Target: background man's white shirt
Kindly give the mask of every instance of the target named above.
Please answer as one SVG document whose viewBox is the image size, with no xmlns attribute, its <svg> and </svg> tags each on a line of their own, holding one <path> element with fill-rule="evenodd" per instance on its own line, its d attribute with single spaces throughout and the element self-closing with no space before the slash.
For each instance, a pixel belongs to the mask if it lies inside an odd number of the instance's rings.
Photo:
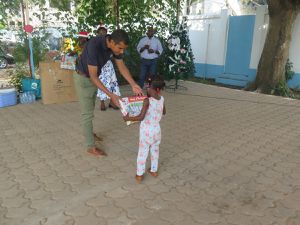
<svg viewBox="0 0 300 225">
<path fill-rule="evenodd" d="M 148 59 L 153 59 L 157 58 L 162 54 L 163 50 L 161 43 L 156 37 L 152 37 L 150 40 L 148 36 L 145 37 L 143 37 L 139 42 L 137 47 L 137 51 L 139 52 L 141 56 L 141 58 Z M 144 47 L 145 45 L 149 45 L 150 46 L 149 48 L 154 50 L 154 53 L 148 53 L 148 49 L 146 49 L 141 53 L 140 53 L 140 49 Z M 159 51 L 160 54 L 159 55 L 155 53 L 155 51 Z"/>
</svg>

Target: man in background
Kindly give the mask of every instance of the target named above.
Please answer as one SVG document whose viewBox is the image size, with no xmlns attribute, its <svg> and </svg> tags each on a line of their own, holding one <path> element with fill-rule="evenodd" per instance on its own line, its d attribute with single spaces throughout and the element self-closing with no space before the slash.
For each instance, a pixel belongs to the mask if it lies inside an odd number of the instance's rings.
<svg viewBox="0 0 300 225">
<path fill-rule="evenodd" d="M 100 23 L 97 29 L 97 33 L 96 31 L 97 35 L 105 35 L 103 36 L 107 35 L 108 31 L 108 30 L 103 23 Z"/>
<path fill-rule="evenodd" d="M 139 81 L 139 85 L 142 89 L 147 75 L 151 79 L 153 79 L 156 73 L 157 63 L 159 56 L 162 54 L 163 50 L 160 40 L 153 35 L 157 32 L 156 31 L 151 25 L 148 29 L 145 37 L 141 38 L 137 46 L 137 50 L 140 55 L 141 59 L 141 63 Z"/>
</svg>

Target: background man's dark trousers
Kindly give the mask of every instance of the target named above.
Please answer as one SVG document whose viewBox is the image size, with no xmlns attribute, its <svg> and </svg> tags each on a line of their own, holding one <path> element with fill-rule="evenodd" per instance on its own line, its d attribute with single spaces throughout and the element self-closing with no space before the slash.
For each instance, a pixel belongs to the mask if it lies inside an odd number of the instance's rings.
<svg viewBox="0 0 300 225">
<path fill-rule="evenodd" d="M 156 74 L 157 62 L 158 59 L 157 58 L 153 59 L 146 59 L 142 58 L 141 60 L 141 64 L 139 80 L 139 85 L 142 89 L 144 85 L 145 80 L 149 77 L 148 76 L 152 78 L 152 79 L 154 78 Z"/>
</svg>

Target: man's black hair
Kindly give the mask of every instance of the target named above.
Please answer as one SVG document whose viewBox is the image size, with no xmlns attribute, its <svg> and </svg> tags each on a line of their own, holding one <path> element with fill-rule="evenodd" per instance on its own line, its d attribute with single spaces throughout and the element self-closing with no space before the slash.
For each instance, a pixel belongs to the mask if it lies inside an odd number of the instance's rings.
<svg viewBox="0 0 300 225">
<path fill-rule="evenodd" d="M 129 37 L 127 33 L 123 30 L 122 29 L 118 29 L 114 31 L 113 31 L 111 35 L 110 36 L 110 40 L 113 40 L 116 44 L 120 44 L 118 43 L 122 42 L 126 45 L 130 44 L 129 43 Z"/>
<path fill-rule="evenodd" d="M 100 33 L 101 30 L 105 30 L 107 33 L 107 29 L 104 27 L 99 27 L 96 32 L 96 33 Z"/>
</svg>

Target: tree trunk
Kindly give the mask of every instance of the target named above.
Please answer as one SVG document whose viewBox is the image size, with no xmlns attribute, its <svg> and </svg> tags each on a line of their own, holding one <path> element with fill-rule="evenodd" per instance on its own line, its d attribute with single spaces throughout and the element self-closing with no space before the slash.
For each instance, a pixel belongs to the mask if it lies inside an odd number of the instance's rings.
<svg viewBox="0 0 300 225">
<path fill-rule="evenodd" d="M 177 23 L 179 21 L 180 7 L 181 9 L 180 4 L 180 0 L 175 1 L 177 2 L 176 7 L 177 7 L 176 10 L 176 15 Z"/>
<path fill-rule="evenodd" d="M 191 0 L 187 0 L 186 5 L 186 15 L 189 15 L 190 13 Z"/>
<path fill-rule="evenodd" d="M 116 25 L 117 29 L 120 29 L 120 19 L 119 4 L 119 0 L 114 0 L 114 7 L 116 19 Z"/>
<path fill-rule="evenodd" d="M 291 36 L 293 30 L 293 26 L 297 16 L 298 12 L 297 4 L 293 3 L 292 4 L 293 0 L 268 0 L 269 16 L 269 25 L 266 40 L 259 63 L 255 82 L 254 86 L 259 92 L 266 93 L 270 93 L 283 78 L 284 80 L 285 65 L 288 58 Z"/>
</svg>

